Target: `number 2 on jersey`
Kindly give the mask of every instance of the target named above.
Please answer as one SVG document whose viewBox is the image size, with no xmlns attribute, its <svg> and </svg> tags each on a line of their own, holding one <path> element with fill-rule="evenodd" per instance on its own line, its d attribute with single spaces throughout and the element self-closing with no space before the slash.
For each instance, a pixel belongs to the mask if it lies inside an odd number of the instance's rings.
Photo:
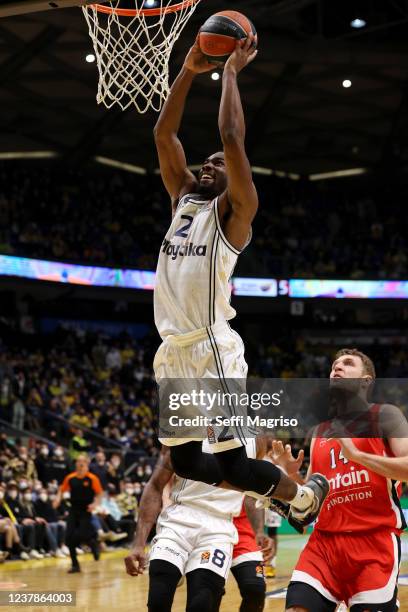
<svg viewBox="0 0 408 612">
<path fill-rule="evenodd" d="M 175 234 L 175 236 L 179 236 L 185 238 L 189 237 L 188 236 L 188 232 L 191 226 L 193 221 L 193 217 L 188 215 L 181 215 L 181 219 L 187 220 L 187 223 L 180 228 Z"/>
<path fill-rule="evenodd" d="M 331 460 L 330 464 L 331 469 L 336 469 L 337 465 L 336 459 L 335 450 L 336 449 L 332 448 L 330 450 L 330 456 Z M 344 464 L 347 464 L 349 461 L 343 454 L 341 449 L 338 456 L 338 461 L 342 460 Z"/>
</svg>

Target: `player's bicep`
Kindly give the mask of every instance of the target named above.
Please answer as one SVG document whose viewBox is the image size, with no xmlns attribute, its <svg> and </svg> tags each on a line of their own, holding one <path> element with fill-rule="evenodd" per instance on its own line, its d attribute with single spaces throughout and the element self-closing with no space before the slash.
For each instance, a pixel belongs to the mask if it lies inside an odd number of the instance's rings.
<svg viewBox="0 0 408 612">
<path fill-rule="evenodd" d="M 179 198 L 183 191 L 187 192 L 192 190 L 196 183 L 196 179 L 190 170 L 188 169 L 184 151 L 180 141 L 176 135 L 156 136 L 155 141 L 158 154 L 161 174 L 164 185 L 172 200 Z"/>
</svg>

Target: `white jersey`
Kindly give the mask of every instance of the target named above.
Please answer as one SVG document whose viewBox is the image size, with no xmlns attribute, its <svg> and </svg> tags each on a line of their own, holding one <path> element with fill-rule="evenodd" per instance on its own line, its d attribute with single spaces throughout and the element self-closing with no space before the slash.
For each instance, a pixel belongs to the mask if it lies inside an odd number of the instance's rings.
<svg viewBox="0 0 408 612">
<path fill-rule="evenodd" d="M 218 215 L 218 198 L 209 201 L 204 195 L 188 194 L 181 198 L 169 229 L 162 244 L 157 265 L 154 300 L 155 323 L 162 339 L 169 335 L 186 333 L 212 325 L 216 322 L 230 320 L 237 314 L 230 304 L 231 292 L 229 281 L 237 261 L 240 251 L 229 244 L 222 231 Z"/>
<path fill-rule="evenodd" d="M 197 481 L 176 477 L 170 496 L 171 501 L 175 504 L 180 504 L 204 511 L 214 515 L 229 519 L 240 514 L 243 500 L 244 494 L 239 492 L 216 487 Z M 256 438 L 248 438 L 246 441 L 246 453 L 249 458 L 256 458 Z M 207 440 L 203 440 L 203 452 L 211 453 L 212 449 Z"/>
</svg>

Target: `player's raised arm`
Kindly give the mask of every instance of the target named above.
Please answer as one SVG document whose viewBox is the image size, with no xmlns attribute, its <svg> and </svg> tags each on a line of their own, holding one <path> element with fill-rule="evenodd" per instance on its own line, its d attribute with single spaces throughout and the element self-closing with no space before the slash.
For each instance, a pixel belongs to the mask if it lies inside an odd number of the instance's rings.
<svg viewBox="0 0 408 612">
<path fill-rule="evenodd" d="M 182 68 L 172 86 L 168 97 L 164 105 L 154 129 L 155 142 L 158 153 L 161 173 L 164 184 L 171 198 L 173 211 L 177 205 L 178 198 L 190 191 L 194 191 L 197 181 L 193 174 L 188 168 L 183 147 L 178 137 L 178 133 L 185 108 L 185 102 L 193 81 L 197 74 L 211 70 L 213 66 L 206 61 L 196 42 L 188 53 Z"/>
<path fill-rule="evenodd" d="M 164 488 L 174 473 L 170 458 L 170 452 L 167 447 L 163 447 L 161 454 L 151 477 L 146 485 L 140 502 L 137 526 L 133 544 L 130 554 L 124 559 L 127 573 L 132 576 L 136 576 L 143 573 L 146 561 L 144 550 L 149 534 L 157 519 L 162 507 L 162 497 Z"/>
<path fill-rule="evenodd" d="M 255 40 L 253 34 L 249 34 L 244 44 L 238 40 L 236 48 L 225 64 L 222 83 L 222 94 L 219 113 L 219 128 L 223 145 L 228 185 L 227 190 L 219 199 L 218 208 L 222 229 L 227 239 L 235 249 L 241 250 L 246 245 L 252 221 L 256 213 L 258 205 L 258 196 L 253 182 L 250 164 L 245 151 L 245 123 L 243 110 L 237 82 L 237 75 L 247 64 L 253 60 L 257 53 L 254 49 Z"/>
</svg>

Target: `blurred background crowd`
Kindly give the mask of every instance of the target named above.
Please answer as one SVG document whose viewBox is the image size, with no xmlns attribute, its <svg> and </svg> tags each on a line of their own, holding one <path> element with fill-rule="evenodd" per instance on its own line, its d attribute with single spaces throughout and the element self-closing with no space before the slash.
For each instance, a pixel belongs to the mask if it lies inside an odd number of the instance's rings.
<svg viewBox="0 0 408 612">
<path fill-rule="evenodd" d="M 169 203 L 158 175 L 141 176 L 92 166 L 83 171 L 62 171 L 51 165 L 11 164 L 3 162 L 0 166 L 0 252 L 40 258 L 154 270 L 158 251 L 169 223 Z M 407 195 L 407 188 L 395 187 L 392 181 L 385 185 L 362 181 L 339 183 L 298 181 L 273 177 L 256 176 L 260 199 L 259 212 L 254 223 L 254 239 L 239 262 L 237 273 L 260 276 L 303 277 L 387 278 L 392 279 L 406 278 L 408 270 L 407 239 L 408 220 L 400 212 Z"/>
</svg>

